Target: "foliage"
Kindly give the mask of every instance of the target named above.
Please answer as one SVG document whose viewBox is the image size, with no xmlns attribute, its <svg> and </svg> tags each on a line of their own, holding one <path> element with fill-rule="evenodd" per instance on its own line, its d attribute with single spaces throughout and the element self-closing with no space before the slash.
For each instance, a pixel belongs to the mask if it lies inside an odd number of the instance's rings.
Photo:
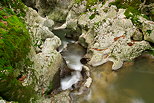
<svg viewBox="0 0 154 103">
<path fill-rule="evenodd" d="M 93 19 L 95 16 L 95 14 L 92 14 L 89 18 L 89 19 Z"/>
<path fill-rule="evenodd" d="M 141 24 L 138 20 L 138 15 L 142 16 L 147 19 L 150 19 L 145 15 L 141 14 L 141 11 L 139 10 L 140 8 L 140 4 L 143 3 L 139 0 L 133 0 L 129 1 L 129 0 L 128 1 L 124 0 L 116 0 L 116 1 L 109 4 L 114 5 L 116 5 L 117 8 L 121 8 L 126 9 L 125 14 L 126 17 L 131 19 L 133 23 L 139 26 Z"/>
</svg>

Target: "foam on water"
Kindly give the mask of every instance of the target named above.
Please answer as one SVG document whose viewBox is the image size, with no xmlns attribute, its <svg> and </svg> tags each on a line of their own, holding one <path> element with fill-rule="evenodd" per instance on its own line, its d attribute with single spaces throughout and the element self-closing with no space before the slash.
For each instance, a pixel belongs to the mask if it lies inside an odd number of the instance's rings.
<svg viewBox="0 0 154 103">
<path fill-rule="evenodd" d="M 75 71 L 70 74 L 72 75 L 61 80 L 61 86 L 62 90 L 65 90 L 72 87 L 72 85 L 77 83 L 80 79 L 81 77 L 81 73 L 79 71 Z"/>
<path fill-rule="evenodd" d="M 72 44 L 68 44 L 66 50 L 62 51 L 63 58 L 64 58 L 68 67 L 69 68 L 73 70 L 76 70 L 70 74 L 72 75 L 65 78 L 61 79 L 61 86 L 62 90 L 65 90 L 71 88 L 73 84 L 75 84 L 79 81 L 81 80 L 81 73 L 80 73 L 82 69 L 83 64 L 80 62 L 81 59 L 84 55 L 84 50 L 79 44 L 73 43 Z"/>
<path fill-rule="evenodd" d="M 71 55 L 66 57 L 65 58 L 66 62 L 68 67 L 73 70 L 76 70 L 81 71 L 82 70 L 82 66 L 83 66 L 80 61 L 82 57 L 78 55 Z"/>
</svg>

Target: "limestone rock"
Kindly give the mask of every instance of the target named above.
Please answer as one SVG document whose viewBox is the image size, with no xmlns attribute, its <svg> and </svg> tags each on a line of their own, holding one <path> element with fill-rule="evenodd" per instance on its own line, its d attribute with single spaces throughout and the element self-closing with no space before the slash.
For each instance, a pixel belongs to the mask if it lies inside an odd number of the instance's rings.
<svg viewBox="0 0 154 103">
<path fill-rule="evenodd" d="M 53 28 L 54 22 L 51 20 L 50 19 L 41 17 L 36 11 L 31 8 L 28 8 L 27 12 L 25 19 L 27 23 L 29 26 L 29 30 L 31 34 L 32 41 L 33 46 L 31 47 L 31 51 L 29 54 L 29 56 L 30 60 L 34 62 L 33 67 L 35 72 L 34 73 L 35 77 L 36 75 L 36 80 L 32 79 L 31 76 L 32 74 L 29 73 L 27 77 L 27 78 L 23 84 L 23 85 L 27 85 L 33 83 L 35 80 L 36 82 L 35 89 L 38 93 L 43 94 L 48 90 L 53 88 L 49 88 L 52 84 L 56 79 L 57 83 L 60 82 L 60 75 L 59 69 L 61 65 L 62 61 L 62 57 L 60 53 L 55 50 L 61 45 L 61 43 L 60 39 L 51 32 L 52 28 Z"/>
<path fill-rule="evenodd" d="M 144 40 L 150 41 L 150 42 L 154 43 L 154 22 L 152 21 L 146 20 L 145 18 L 141 17 L 139 17 L 140 21 L 142 24 L 142 29 L 144 37 Z"/>
<path fill-rule="evenodd" d="M 66 90 L 68 91 L 64 91 L 58 94 L 54 95 L 55 96 L 51 99 L 51 103 L 70 103 L 71 102 L 71 98 L 69 96 L 70 91 Z"/>
<path fill-rule="evenodd" d="M 119 69 L 122 65 L 124 61 L 132 60 L 133 59 L 140 55 L 143 51 L 150 48 L 150 46 L 148 42 L 144 41 L 135 41 L 131 40 L 131 37 L 137 32 L 135 31 L 140 31 L 133 24 L 130 19 L 127 19 L 124 14 L 125 10 L 126 9 L 118 9 L 114 6 L 113 5 L 109 6 L 107 6 L 108 3 L 104 5 L 100 4 L 96 4 L 90 8 L 91 10 L 95 9 L 98 11 L 89 11 L 79 17 L 78 22 L 82 27 L 87 27 L 89 30 L 87 32 L 83 30 L 84 31 L 80 37 L 80 38 L 85 40 L 85 41 L 88 45 L 89 50 L 93 52 L 91 59 L 89 62 L 92 66 L 97 66 L 107 62 L 108 61 L 112 61 L 113 63 L 112 69 L 115 70 Z M 142 40 L 142 35 L 138 34 L 139 35 L 141 35 L 141 37 L 137 38 L 137 40 Z M 93 29 L 93 32 L 89 32 L 92 31 Z M 93 18 L 90 17 L 93 16 Z"/>
</svg>

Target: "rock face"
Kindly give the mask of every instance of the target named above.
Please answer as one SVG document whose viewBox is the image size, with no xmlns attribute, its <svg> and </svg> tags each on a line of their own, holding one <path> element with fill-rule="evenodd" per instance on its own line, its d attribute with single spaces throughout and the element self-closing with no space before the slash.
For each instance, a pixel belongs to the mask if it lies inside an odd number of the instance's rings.
<svg viewBox="0 0 154 103">
<path fill-rule="evenodd" d="M 150 48 L 150 45 L 145 41 L 135 41 L 131 40 L 131 38 L 136 31 L 138 30 L 133 24 L 130 19 L 126 19 L 125 15 L 124 14 L 125 10 L 123 9 L 118 9 L 114 6 L 112 5 L 111 7 L 104 5 L 103 7 L 102 4 L 98 4 L 91 7 L 91 9 L 92 11 L 82 15 L 79 19 L 79 24 L 83 26 L 88 26 L 89 30 L 81 35 L 80 38 L 84 38 L 86 42 L 87 42 L 89 46 L 88 47 L 93 53 L 91 59 L 89 63 L 90 64 L 93 66 L 97 66 L 102 64 L 108 61 L 112 61 L 113 63 L 112 69 L 114 70 L 119 69 L 122 65 L 124 61 L 132 60 L 133 59 L 138 56 L 145 50 Z M 90 17 L 94 16 L 93 17 L 93 18 Z M 97 11 L 97 15 L 96 13 Z"/>
<path fill-rule="evenodd" d="M 79 25 L 82 29 L 82 34 L 79 39 L 79 41 L 81 44 L 89 49 L 89 51 L 92 51 L 91 60 L 90 58 L 89 64 L 93 66 L 97 66 L 107 62 L 108 61 L 112 61 L 113 63 L 112 69 L 115 70 L 119 69 L 122 65 L 124 61 L 128 61 L 133 59 L 140 55 L 143 51 L 150 48 L 150 44 L 142 39 L 143 35 L 142 34 L 137 27 L 133 24 L 131 20 L 126 18 L 127 17 L 123 14 L 125 13 L 125 9 L 117 9 L 117 7 L 112 5 L 109 6 L 110 1 L 111 2 L 115 0 L 110 0 L 105 3 L 106 4 L 98 3 L 92 6 L 87 10 L 85 12 L 85 13 L 79 11 L 81 7 L 86 8 L 86 2 L 82 2 L 82 3 L 72 7 L 72 11 L 69 12 L 66 21 L 67 22 L 58 29 L 65 28 L 71 28 L 76 29 Z M 153 22 L 149 21 L 152 23 L 145 23 L 145 22 L 142 24 L 145 31 L 149 30 L 148 32 L 152 33 L 151 34 L 150 36 L 144 35 L 145 40 L 153 41 L 151 39 L 153 35 L 153 31 L 152 30 L 153 26 Z M 132 39 L 133 37 L 134 39 L 133 41 Z M 148 27 L 146 26 L 149 25 Z"/>
<path fill-rule="evenodd" d="M 34 68 L 35 73 L 37 81 L 37 83 L 34 89 L 40 93 L 45 94 L 43 93 L 49 90 L 47 89 L 52 89 L 54 79 L 56 79 L 57 83 L 60 82 L 57 80 L 61 78 L 55 78 L 56 76 L 54 75 L 58 75 L 59 69 L 62 62 L 62 58 L 59 52 L 56 51 L 56 50 L 61 44 L 61 43 L 60 39 L 51 32 L 52 28 L 52 27 L 54 24 L 54 22 L 53 21 L 46 18 L 42 18 L 36 11 L 30 8 L 28 8 L 26 17 L 26 21 L 29 26 L 29 30 L 30 30 L 33 43 L 33 46 L 31 47 L 31 51 L 29 54 L 30 59 L 34 62 L 33 68 Z M 30 73 L 29 76 L 26 81 L 22 84 L 26 85 L 26 84 L 34 81 L 35 80 L 31 80 Z"/>
<path fill-rule="evenodd" d="M 152 21 L 147 20 L 144 18 L 143 17 L 139 17 L 140 21 L 142 24 L 142 29 L 144 37 L 144 39 L 150 42 L 154 43 L 154 22 Z"/>
<path fill-rule="evenodd" d="M 52 98 L 51 99 L 51 103 L 70 103 L 71 102 L 71 98 L 69 96 L 70 91 L 66 90 L 68 91 L 64 91 L 56 95 Z"/>
<path fill-rule="evenodd" d="M 66 17 L 70 7 L 71 7 L 70 5 L 72 2 L 72 0 L 30 0 L 32 1 L 23 0 L 27 6 L 29 6 L 39 11 L 37 12 L 42 16 L 46 16 L 48 15 L 50 19 L 53 19 L 54 21 L 58 21 L 62 22 L 60 21 L 65 21 Z"/>
</svg>

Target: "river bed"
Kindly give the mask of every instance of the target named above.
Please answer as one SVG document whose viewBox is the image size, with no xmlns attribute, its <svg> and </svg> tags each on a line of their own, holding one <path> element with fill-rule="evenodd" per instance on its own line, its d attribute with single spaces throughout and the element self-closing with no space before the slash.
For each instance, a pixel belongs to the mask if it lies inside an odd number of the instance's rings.
<svg viewBox="0 0 154 103">
<path fill-rule="evenodd" d="M 154 59 L 149 57 L 150 56 L 141 56 L 134 60 L 135 61 L 125 63 L 123 67 L 119 70 L 117 71 L 113 71 L 111 70 L 112 62 L 108 62 L 105 64 L 97 67 L 93 67 L 89 66 L 91 74 L 91 76 L 93 80 L 92 84 L 88 92 L 86 93 L 82 93 L 84 94 L 77 97 L 75 94 L 71 102 L 78 103 L 154 103 L 154 97 L 153 99 L 154 94 L 153 89 L 154 91 L 154 81 L 153 83 L 154 77 Z M 57 36 L 61 38 L 62 42 L 62 44 L 60 48 L 59 47 L 59 52 L 61 52 L 65 60 L 67 65 L 70 69 L 74 70 L 71 74 L 71 75 L 61 79 L 61 86 L 62 90 L 70 89 L 73 85 L 80 81 L 82 77 L 81 72 L 83 64 L 80 63 L 80 59 L 84 56 L 85 52 L 84 48 L 83 48 L 78 44 L 74 41 L 65 37 L 65 33 L 67 33 L 67 31 L 63 30 L 65 31 L 56 31 Z"/>
</svg>

